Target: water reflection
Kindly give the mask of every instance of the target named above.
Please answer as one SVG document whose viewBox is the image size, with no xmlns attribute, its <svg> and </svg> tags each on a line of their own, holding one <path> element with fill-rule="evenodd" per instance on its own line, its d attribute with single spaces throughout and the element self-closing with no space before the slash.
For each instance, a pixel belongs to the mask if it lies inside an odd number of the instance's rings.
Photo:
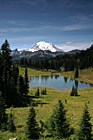
<svg viewBox="0 0 93 140">
<path fill-rule="evenodd" d="M 75 87 L 78 88 L 78 81 L 75 81 Z"/>
<path fill-rule="evenodd" d="M 50 76 L 41 76 L 41 79 L 42 81 L 46 81 L 47 83 L 47 81 L 49 77 Z"/>
<path fill-rule="evenodd" d="M 80 81 L 80 83 L 85 83 L 82 81 Z"/>
<path fill-rule="evenodd" d="M 60 75 L 55 75 L 55 79 L 57 79 L 59 76 Z"/>
<path fill-rule="evenodd" d="M 64 77 L 64 82 L 67 83 L 68 78 L 66 77 Z"/>
<path fill-rule="evenodd" d="M 31 81 L 29 77 L 29 86 L 36 87 L 34 86 L 39 86 L 50 87 L 55 88 L 61 90 L 67 90 L 72 89 L 72 86 L 75 86 L 77 88 L 89 88 L 93 87 L 93 85 L 84 83 L 84 82 L 75 81 L 75 80 L 65 77 L 57 75 L 58 76 L 54 76 L 53 75 L 49 76 L 37 76 L 31 77 Z"/>
<path fill-rule="evenodd" d="M 93 88 L 93 84 L 89 84 L 91 88 L 92 86 Z"/>
<path fill-rule="evenodd" d="M 70 81 L 73 81 L 72 77 L 71 79 L 70 77 Z"/>
<path fill-rule="evenodd" d="M 53 79 L 53 75 L 51 75 L 51 79 Z"/>
</svg>

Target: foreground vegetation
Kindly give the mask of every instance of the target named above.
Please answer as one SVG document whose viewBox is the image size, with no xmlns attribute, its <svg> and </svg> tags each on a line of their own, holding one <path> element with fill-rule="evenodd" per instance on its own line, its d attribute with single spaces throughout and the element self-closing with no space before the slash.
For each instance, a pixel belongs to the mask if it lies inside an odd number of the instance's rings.
<svg viewBox="0 0 93 140">
<path fill-rule="evenodd" d="M 60 98 L 62 100 L 64 104 L 67 111 L 67 117 L 72 127 L 74 127 L 76 131 L 79 127 L 78 126 L 82 113 L 85 102 L 87 103 L 89 108 L 89 112 L 91 116 L 91 123 L 93 124 L 93 91 L 92 87 L 91 89 L 80 89 L 79 88 L 78 93 L 80 96 L 74 97 L 70 96 L 70 91 L 67 90 L 63 91 L 50 88 L 46 88 L 47 92 L 47 95 L 40 95 L 40 97 L 39 98 L 34 97 L 36 90 L 38 89 L 35 87 L 29 89 L 29 95 L 35 98 L 33 98 L 38 104 L 39 105 L 35 107 L 36 113 L 36 120 L 37 120 L 39 124 L 40 119 L 41 120 L 45 123 L 50 116 L 54 108 L 54 107 Z M 7 131 L 5 132 L 0 132 L 0 139 L 4 140 L 8 139 L 12 137 L 16 137 L 19 139 L 17 140 L 21 139 L 24 140 L 24 127 L 27 117 L 29 109 L 29 107 L 20 108 L 22 107 L 18 108 L 14 108 L 14 115 L 15 119 L 16 133 L 11 133 Z M 46 130 L 44 133 L 44 136 L 48 135 L 48 133 Z M 72 135 L 72 140 L 74 140 L 75 136 L 76 135 Z M 52 138 L 46 137 L 48 138 L 44 138 L 47 140 L 51 139 L 52 140 Z M 11 109 L 7 109 L 7 113 L 9 113 L 9 110 Z M 41 87 L 40 90 L 45 88 Z M 66 104 L 65 101 L 65 100 L 67 100 Z M 41 139 L 43 139 L 42 137 Z"/>
</svg>

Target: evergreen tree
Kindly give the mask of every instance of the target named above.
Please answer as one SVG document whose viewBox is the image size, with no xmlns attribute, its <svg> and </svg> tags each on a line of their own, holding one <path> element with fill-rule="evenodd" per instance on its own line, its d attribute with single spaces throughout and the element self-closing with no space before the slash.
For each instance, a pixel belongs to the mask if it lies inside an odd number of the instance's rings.
<svg viewBox="0 0 93 140">
<path fill-rule="evenodd" d="M 78 81 L 75 80 L 75 87 L 78 88 Z"/>
<path fill-rule="evenodd" d="M 14 121 L 13 108 L 11 107 L 9 116 L 8 117 L 8 129 L 10 132 L 14 132 L 16 129 L 15 124 L 14 126 Z"/>
<path fill-rule="evenodd" d="M 2 89 L 1 90 L 3 94 L 3 96 L 7 105 L 8 105 L 8 101 L 10 100 L 9 96 L 10 98 L 10 92 L 11 84 L 10 86 L 11 74 L 11 65 L 12 63 L 10 54 L 11 52 L 9 44 L 7 40 L 5 42 L 1 47 L 1 57 L 2 63 L 1 61 L 2 65 L 2 73 L 1 71 L 2 77 L 1 76 L 2 82 Z"/>
<path fill-rule="evenodd" d="M 27 95 L 29 87 L 29 83 L 27 71 L 27 67 L 25 70 L 25 74 L 24 83 L 25 87 L 24 85 L 24 94 Z"/>
<path fill-rule="evenodd" d="M 26 122 L 25 129 L 24 128 L 26 138 L 33 139 L 38 139 L 39 137 L 39 128 L 37 123 L 36 120 L 35 116 L 36 117 L 35 111 L 33 107 L 31 107 L 29 111 L 28 117 Z"/>
<path fill-rule="evenodd" d="M 23 96 L 24 92 L 24 81 L 22 76 L 20 75 L 18 78 L 17 85 L 17 89 L 19 96 Z"/>
<path fill-rule="evenodd" d="M 37 90 L 35 94 L 35 96 L 39 97 L 40 93 L 39 88 L 37 88 Z"/>
<path fill-rule="evenodd" d="M 75 86 L 74 92 L 74 96 L 78 96 L 77 88 Z"/>
<path fill-rule="evenodd" d="M 17 65 L 17 68 L 14 64 L 12 70 L 12 76 L 14 79 L 14 83 L 16 87 L 17 85 L 17 81 L 19 73 L 19 69 Z"/>
<path fill-rule="evenodd" d="M 42 61 L 32 60 L 32 63 L 31 60 L 30 62 L 31 58 L 28 59 L 27 57 L 27 59 L 23 58 L 20 60 L 20 64 L 26 66 L 31 66 L 35 68 L 46 69 L 48 70 L 49 69 L 61 70 L 64 71 L 62 70 L 67 71 L 73 71 L 78 65 L 78 68 L 82 69 L 86 68 L 93 67 L 93 44 L 90 48 L 84 51 L 84 50 L 79 53 L 77 51 L 76 54 L 68 54 L 60 55 L 59 57 L 59 55 L 53 58 L 41 60 Z"/>
<path fill-rule="evenodd" d="M 18 78 L 19 73 L 19 69 L 18 64 L 16 68 L 16 74 Z"/>
<path fill-rule="evenodd" d="M 70 96 L 78 96 L 77 88 L 75 86 L 75 89 L 73 85 L 72 90 Z"/>
<path fill-rule="evenodd" d="M 6 71 L 10 71 L 12 62 L 11 59 L 10 53 L 11 53 L 10 47 L 8 41 L 6 39 L 5 42 L 1 47 L 1 54 L 3 67 L 4 67 Z"/>
<path fill-rule="evenodd" d="M 24 87 L 24 81 L 22 76 L 21 75 L 18 77 L 17 84 L 17 96 L 18 94 L 17 99 L 17 106 L 22 106 L 23 105 L 23 101 Z"/>
<path fill-rule="evenodd" d="M 4 98 L 2 97 L 2 93 L 0 91 L 0 130 L 6 130 L 7 128 L 7 120 L 6 107 Z"/>
<path fill-rule="evenodd" d="M 52 136 L 59 138 L 63 138 L 71 136 L 70 135 L 70 126 L 66 118 L 66 109 L 65 111 L 64 106 L 62 102 L 61 101 L 60 99 L 58 102 L 58 103 L 55 108 L 48 122 L 49 126 L 48 124 L 48 130 Z"/>
<path fill-rule="evenodd" d="M 85 103 L 85 105 L 81 119 L 80 123 L 79 127 L 80 125 L 80 128 L 78 132 L 78 139 L 81 140 L 93 140 L 92 133 L 92 126 L 90 122 L 90 118 L 91 120 L 90 115 L 88 111 L 88 107 Z"/>
<path fill-rule="evenodd" d="M 45 130 L 44 126 L 44 122 L 41 120 L 39 122 L 40 124 L 39 128 L 40 126 L 40 132 L 43 134 Z"/>
<path fill-rule="evenodd" d="M 6 40 L 4 44 L 1 46 L 0 53 L 0 91 L 2 92 L 3 96 L 4 99 L 7 106 L 8 107 L 12 106 L 12 105 L 16 106 L 20 106 L 20 103 L 22 103 L 22 97 L 21 97 L 24 93 L 25 92 L 24 89 L 24 81 L 22 76 L 19 76 L 19 70 L 17 65 L 17 67 L 13 65 L 11 68 L 12 63 L 10 54 L 11 52 L 9 44 L 7 40 Z"/>
<path fill-rule="evenodd" d="M 44 94 L 45 96 L 47 92 L 46 88 L 45 87 Z"/>
<path fill-rule="evenodd" d="M 13 106 L 17 107 L 18 105 L 18 101 L 19 95 L 17 91 L 17 87 L 15 85 L 15 80 L 12 76 L 11 80 L 10 89 L 10 95 L 9 100 L 10 102 L 9 107 Z"/>
<path fill-rule="evenodd" d="M 2 89 L 3 87 L 3 77 L 2 79 L 3 75 L 3 71 L 2 64 L 1 51 L 0 54 L 0 91 L 4 90 Z"/>
<path fill-rule="evenodd" d="M 46 95 L 46 87 L 44 91 L 43 89 L 41 92 L 41 95 Z"/>
<path fill-rule="evenodd" d="M 77 78 L 79 77 L 79 74 L 78 67 L 75 72 L 75 73 L 74 77 Z"/>
<path fill-rule="evenodd" d="M 0 72 L 1 74 L 2 69 L 1 71 L 2 63 L 1 53 L 1 49 L 0 51 Z M 0 76 L 1 76 L 2 75 L 0 75 Z"/>
<path fill-rule="evenodd" d="M 65 84 L 66 83 L 67 83 L 68 78 L 66 77 L 64 77 Z"/>
<path fill-rule="evenodd" d="M 73 85 L 72 90 L 70 96 L 74 96 L 74 87 Z"/>
</svg>

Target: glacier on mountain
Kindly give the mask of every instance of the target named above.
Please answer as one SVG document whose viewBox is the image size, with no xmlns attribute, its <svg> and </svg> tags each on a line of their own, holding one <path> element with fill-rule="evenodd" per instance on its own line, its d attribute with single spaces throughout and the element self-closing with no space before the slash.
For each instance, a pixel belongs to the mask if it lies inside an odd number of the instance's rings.
<svg viewBox="0 0 93 140">
<path fill-rule="evenodd" d="M 43 41 L 41 41 L 37 43 L 25 51 L 28 51 L 33 52 L 41 50 L 44 51 L 49 51 L 54 52 L 61 51 L 63 51 L 57 48 L 51 43 L 47 43 Z"/>
</svg>

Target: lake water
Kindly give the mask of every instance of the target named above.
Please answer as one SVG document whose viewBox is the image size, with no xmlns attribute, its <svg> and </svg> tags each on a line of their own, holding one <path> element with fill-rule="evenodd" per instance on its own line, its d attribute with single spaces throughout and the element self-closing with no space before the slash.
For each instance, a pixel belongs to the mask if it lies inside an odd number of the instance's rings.
<svg viewBox="0 0 93 140">
<path fill-rule="evenodd" d="M 37 87 L 41 86 L 44 87 L 49 87 L 61 90 L 67 90 L 71 89 L 73 85 L 77 87 L 78 88 L 89 88 L 93 87 L 93 85 L 87 84 L 88 83 L 79 82 L 72 80 L 69 78 L 68 78 L 61 76 L 34 76 L 36 77 L 31 77 L 31 79 L 29 81 L 29 86 L 33 87 Z"/>
</svg>

